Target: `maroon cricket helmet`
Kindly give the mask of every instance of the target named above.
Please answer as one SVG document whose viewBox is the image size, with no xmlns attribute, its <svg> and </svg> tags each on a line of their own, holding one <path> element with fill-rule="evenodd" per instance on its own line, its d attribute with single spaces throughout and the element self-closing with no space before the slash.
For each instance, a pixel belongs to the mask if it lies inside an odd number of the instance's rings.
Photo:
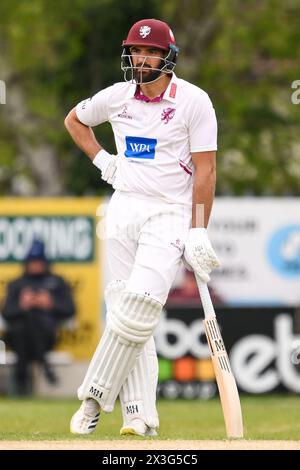
<svg viewBox="0 0 300 470">
<path fill-rule="evenodd" d="M 159 20 L 153 19 L 145 19 L 137 22 L 132 26 L 128 34 L 127 38 L 123 41 L 122 45 L 126 47 L 134 45 L 144 45 L 150 47 L 156 47 L 165 50 L 169 50 L 171 45 L 176 47 L 176 44 L 173 32 L 168 25 L 164 22 Z"/>
</svg>

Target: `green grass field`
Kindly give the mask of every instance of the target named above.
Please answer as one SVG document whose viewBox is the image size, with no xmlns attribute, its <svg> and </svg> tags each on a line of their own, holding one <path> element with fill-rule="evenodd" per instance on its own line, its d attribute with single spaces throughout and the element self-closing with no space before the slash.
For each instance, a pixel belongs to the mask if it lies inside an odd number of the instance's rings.
<svg viewBox="0 0 300 470">
<path fill-rule="evenodd" d="M 77 409 L 79 402 L 75 400 L 8 399 L 0 398 L 0 440 L 64 440 L 83 439 L 69 434 L 69 422 L 73 412 Z M 158 439 L 169 439 L 192 440 L 207 439 L 212 440 L 225 438 L 225 431 L 220 404 L 218 398 L 208 401 L 171 401 L 159 400 L 158 405 L 161 424 Z M 245 429 L 245 438 L 259 440 L 300 440 L 300 396 L 275 396 L 253 397 L 241 397 Z M 89 440 L 120 439 L 119 432 L 121 421 L 120 408 L 118 404 L 113 414 L 102 414 L 102 419 L 95 433 L 89 436 Z"/>
</svg>

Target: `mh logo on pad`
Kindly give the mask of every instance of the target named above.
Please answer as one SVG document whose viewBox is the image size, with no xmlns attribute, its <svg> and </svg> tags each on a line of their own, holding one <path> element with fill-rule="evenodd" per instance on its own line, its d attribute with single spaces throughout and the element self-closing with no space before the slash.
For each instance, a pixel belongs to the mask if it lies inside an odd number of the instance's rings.
<svg viewBox="0 0 300 470">
<path fill-rule="evenodd" d="M 150 159 L 155 159 L 155 149 L 157 144 L 157 140 L 155 139 L 144 138 L 140 137 L 126 136 L 125 141 L 126 139 L 126 148 L 125 155 L 127 158 Z"/>
</svg>

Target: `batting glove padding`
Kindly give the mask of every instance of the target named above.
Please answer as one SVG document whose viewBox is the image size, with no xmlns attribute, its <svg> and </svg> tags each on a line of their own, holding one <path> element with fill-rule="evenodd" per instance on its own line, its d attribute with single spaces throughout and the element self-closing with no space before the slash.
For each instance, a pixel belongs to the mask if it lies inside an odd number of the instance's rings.
<svg viewBox="0 0 300 470">
<path fill-rule="evenodd" d="M 192 228 L 189 232 L 188 237 L 185 244 L 185 248 L 183 257 L 183 261 L 187 269 L 195 271 L 202 281 L 206 283 L 209 282 L 210 278 L 209 274 L 214 269 L 220 266 L 220 262 L 214 250 L 208 237 L 207 230 L 204 228 Z"/>
<path fill-rule="evenodd" d="M 114 182 L 116 174 L 117 166 L 117 159 L 118 157 L 116 155 L 110 154 L 103 149 L 98 152 L 93 161 L 94 165 L 101 170 L 101 176 L 103 180 L 112 185 Z"/>
</svg>

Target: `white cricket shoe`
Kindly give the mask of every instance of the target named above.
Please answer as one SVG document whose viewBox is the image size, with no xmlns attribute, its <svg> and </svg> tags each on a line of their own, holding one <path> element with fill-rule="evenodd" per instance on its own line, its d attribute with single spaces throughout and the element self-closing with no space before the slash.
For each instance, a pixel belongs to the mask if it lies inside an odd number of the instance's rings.
<svg viewBox="0 0 300 470">
<path fill-rule="evenodd" d="M 128 423 L 128 424 L 122 427 L 120 431 L 120 435 L 127 435 L 146 436 L 157 436 L 157 433 L 155 429 L 148 426 L 140 419 L 136 418 L 132 420 Z"/>
<path fill-rule="evenodd" d="M 100 406 L 97 401 L 91 398 L 87 398 L 89 399 L 84 400 L 78 410 L 73 416 L 70 423 L 70 432 L 74 434 L 88 434 L 92 433 L 95 429 L 98 423 L 100 416 Z"/>
</svg>

